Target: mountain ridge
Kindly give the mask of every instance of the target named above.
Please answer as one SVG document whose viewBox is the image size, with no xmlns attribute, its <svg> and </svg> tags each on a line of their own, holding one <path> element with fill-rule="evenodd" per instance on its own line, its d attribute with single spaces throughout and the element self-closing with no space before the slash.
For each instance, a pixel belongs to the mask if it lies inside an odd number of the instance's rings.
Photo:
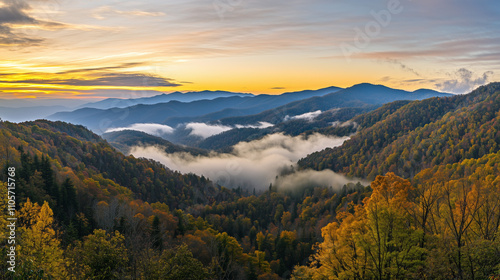
<svg viewBox="0 0 500 280">
<path fill-rule="evenodd" d="M 341 172 L 349 176 L 356 176 L 372 178 L 386 172 L 393 172 L 404 177 L 412 177 L 421 170 L 442 163 L 451 163 L 470 158 L 476 158 L 497 151 L 500 147 L 500 138 L 496 133 L 500 128 L 500 117 L 495 115 L 500 108 L 500 83 L 492 83 L 486 86 L 482 86 L 466 95 L 457 95 L 445 98 L 434 98 L 411 102 L 386 115 L 371 126 L 362 129 L 342 146 L 314 153 L 299 161 L 299 165 L 303 168 L 312 168 L 320 170 L 327 168 L 337 172 Z M 479 143 L 485 148 L 479 149 L 478 145 L 473 143 Z M 456 140 L 459 144 L 451 145 Z"/>
</svg>

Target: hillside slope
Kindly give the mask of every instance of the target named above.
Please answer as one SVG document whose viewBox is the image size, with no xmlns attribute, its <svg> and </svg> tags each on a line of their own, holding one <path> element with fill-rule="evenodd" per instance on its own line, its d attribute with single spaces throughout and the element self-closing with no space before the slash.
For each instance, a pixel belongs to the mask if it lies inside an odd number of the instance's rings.
<svg viewBox="0 0 500 280">
<path fill-rule="evenodd" d="M 7 173 L 15 179 L 18 220 L 16 272 L 17 279 L 32 279 L 35 273 L 38 279 L 90 279 L 95 277 L 110 279 L 165 279 L 166 275 L 170 277 L 172 268 L 186 276 L 186 272 L 195 279 L 245 279 L 260 276 L 275 279 L 289 275 L 295 265 L 306 262 L 312 252 L 312 245 L 319 241 L 321 229 L 332 217 L 332 211 L 348 202 L 359 203 L 367 191 L 361 184 L 346 186 L 339 192 L 331 188 L 310 187 L 280 193 L 273 186 L 263 193 L 251 195 L 248 191 L 239 189 L 231 190 L 213 184 L 205 178 L 190 174 L 185 175 L 170 171 L 157 162 L 126 156 L 118 152 L 97 135 L 83 127 L 61 122 L 37 121 L 18 124 L 0 121 L 0 162 L 3 173 L 0 186 L 5 187 Z M 2 194 L 0 198 L 0 224 L 5 227 L 7 201 Z M 1 254 L 0 279 L 7 274 L 7 254 Z M 0 244 L 6 244 L 6 235 L 0 234 Z M 172 279 L 186 279 L 175 274 Z M 103 249 L 96 254 L 95 248 Z"/>
<path fill-rule="evenodd" d="M 487 154 L 497 152 L 500 147 L 500 117 L 498 113 L 500 109 L 500 83 L 494 83 L 481 87 L 469 94 L 444 98 L 436 98 L 412 102 L 403 106 L 391 113 L 383 114 L 384 117 L 371 126 L 366 127 L 340 147 L 315 153 L 299 161 L 301 167 L 321 170 L 326 168 L 352 176 L 366 177 L 372 179 L 377 175 L 393 172 L 406 178 L 412 177 L 421 170 L 441 164 L 447 164 L 459 162 L 465 159 L 477 159 Z"/>
</svg>

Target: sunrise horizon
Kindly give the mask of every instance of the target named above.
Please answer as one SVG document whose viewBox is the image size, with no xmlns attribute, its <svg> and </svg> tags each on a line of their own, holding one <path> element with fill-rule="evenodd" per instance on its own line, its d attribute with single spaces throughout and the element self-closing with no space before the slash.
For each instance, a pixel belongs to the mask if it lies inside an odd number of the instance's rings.
<svg viewBox="0 0 500 280">
<path fill-rule="evenodd" d="M 134 92 L 156 91 L 161 92 L 216 90 L 262 94 L 274 94 L 335 86 L 344 88 L 360 83 L 382 84 L 389 87 L 411 91 L 422 88 L 461 94 L 492 81 L 499 80 L 500 57 L 496 51 L 500 45 L 500 39 L 496 32 L 495 13 L 499 8 L 494 3 L 486 2 L 476 5 L 463 1 L 455 3 L 449 0 L 439 2 L 391 0 L 380 2 L 363 1 L 359 5 L 321 1 L 298 2 L 293 5 L 286 5 L 279 0 L 264 4 L 248 1 L 215 1 L 207 3 L 171 1 L 167 3 L 146 2 L 103 2 L 95 3 L 44 1 L 37 2 L 7 1 L 0 2 L 0 47 L 4 50 L 0 55 L 0 99 L 13 99 L 22 98 L 43 99 L 52 98 L 77 99 L 132 98 Z"/>
</svg>

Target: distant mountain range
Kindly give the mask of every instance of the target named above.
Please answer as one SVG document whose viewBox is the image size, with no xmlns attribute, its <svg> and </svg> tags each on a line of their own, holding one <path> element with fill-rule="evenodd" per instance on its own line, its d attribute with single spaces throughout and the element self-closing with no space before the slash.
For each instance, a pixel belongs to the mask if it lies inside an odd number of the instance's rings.
<svg viewBox="0 0 500 280">
<path fill-rule="evenodd" d="M 421 100 L 433 97 L 444 97 L 453 96 L 452 94 L 434 91 L 435 90 L 422 89 L 412 92 L 386 87 L 386 86 L 363 83 L 335 92 L 325 95 L 289 103 L 285 105 L 261 113 L 257 115 L 228 118 L 221 119 L 221 124 L 243 124 L 254 123 L 258 121 L 264 121 L 274 123 L 279 122 L 284 117 L 298 115 L 319 110 L 326 111 L 334 108 L 361 107 L 371 105 L 380 105 L 399 100 Z"/>
<path fill-rule="evenodd" d="M 72 99 L 31 99 L 0 99 L 0 118 L 13 122 L 20 122 L 44 118 L 57 112 L 74 110 L 76 107 L 85 103 L 85 101 Z"/>
<path fill-rule="evenodd" d="M 22 108 L 14 107 L 8 107 L 0 106 L 0 118 L 6 120 L 13 122 L 20 122 L 38 119 L 42 119 L 48 116 L 57 112 L 65 111 L 69 111 L 68 107 L 60 106 L 42 106 L 20 107 Z"/>
<path fill-rule="evenodd" d="M 246 95 L 243 97 L 238 95 L 229 97 L 220 97 L 213 99 L 198 100 L 190 102 L 170 101 L 166 103 L 150 104 L 152 105 L 141 104 L 123 108 L 100 109 L 90 108 L 84 108 L 76 110 L 72 112 L 64 112 L 53 114 L 47 118 L 51 120 L 61 120 L 73 123 L 85 125 L 97 133 L 104 133 L 109 128 L 125 126 L 137 123 L 156 123 L 172 125 L 193 121 L 196 117 L 208 115 L 208 119 L 213 120 L 226 117 L 253 114 L 259 113 L 265 110 L 271 109 L 291 102 L 310 98 L 323 95 L 341 90 L 339 87 L 329 87 L 324 89 L 285 93 L 280 95 Z M 215 115 L 210 118 L 210 113 Z"/>
<path fill-rule="evenodd" d="M 292 136 L 307 132 L 319 131 L 329 134 L 328 128 L 337 122 L 344 122 L 358 115 L 375 109 L 387 103 L 400 100 L 420 100 L 432 97 L 448 97 L 452 94 L 423 89 L 412 92 L 376 85 L 363 83 L 344 89 L 336 87 L 285 93 L 278 95 L 255 95 L 216 91 L 193 92 L 189 93 L 175 93 L 147 98 L 116 101 L 112 99 L 92 104 L 104 107 L 119 105 L 123 102 L 139 102 L 144 103 L 165 101 L 173 98 L 198 99 L 192 102 L 182 102 L 174 99 L 164 103 L 148 104 L 139 104 L 123 108 L 114 107 L 109 109 L 83 108 L 70 112 L 59 112 L 47 117 L 51 120 L 60 120 L 85 126 L 97 133 L 102 134 L 113 128 L 126 128 L 138 124 L 164 124 L 169 132 L 159 135 L 170 142 L 199 148 L 224 150 L 241 141 L 250 141 L 271 133 L 282 132 Z M 195 123 L 206 125 L 205 129 L 219 131 L 224 133 L 205 138 L 193 133 L 193 127 L 188 125 Z M 122 140 L 115 146 L 123 150 L 125 146 L 123 144 L 124 135 L 131 136 L 129 132 L 116 132 L 113 136 Z M 271 124 L 273 127 L 259 128 L 255 126 L 261 123 Z M 134 140 L 140 141 L 141 135 L 133 135 Z M 147 138 L 149 143 L 162 141 Z M 207 95 L 206 99 L 199 99 L 203 95 Z M 171 143 L 164 146 L 169 147 Z"/>
<path fill-rule="evenodd" d="M 150 105 L 160 103 L 166 103 L 171 101 L 188 102 L 203 100 L 211 100 L 223 97 L 232 97 L 236 96 L 243 97 L 251 97 L 255 95 L 248 93 L 244 93 L 221 91 L 207 91 L 189 92 L 184 93 L 182 92 L 175 92 L 167 94 L 163 93 L 151 97 L 147 97 L 131 99 L 108 98 L 101 101 L 83 104 L 77 108 L 94 108 L 99 109 L 120 108 L 124 108 L 140 104 Z"/>
</svg>

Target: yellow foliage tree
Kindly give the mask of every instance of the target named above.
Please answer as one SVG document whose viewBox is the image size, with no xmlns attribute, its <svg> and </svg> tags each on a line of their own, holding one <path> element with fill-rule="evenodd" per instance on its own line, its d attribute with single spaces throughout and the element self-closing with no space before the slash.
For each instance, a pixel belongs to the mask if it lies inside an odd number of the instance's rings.
<svg viewBox="0 0 500 280">
<path fill-rule="evenodd" d="M 411 183 L 389 172 L 386 176 L 378 176 L 371 186 L 373 190 L 371 196 L 364 199 L 363 204 L 354 206 L 354 213 L 342 212 L 337 214 L 338 222 L 331 223 L 322 229 L 323 242 L 319 244 L 311 265 L 307 267 L 302 266 L 295 269 L 292 279 L 408 279 L 416 276 L 416 269 L 420 265 L 425 250 L 418 246 L 421 232 L 415 229 L 409 222 L 409 215 L 407 211 L 410 206 L 407 197 L 411 187 Z"/>
<path fill-rule="evenodd" d="M 30 274 L 34 273 L 55 279 L 67 279 L 66 265 L 66 261 L 63 255 L 63 251 L 60 246 L 60 241 L 57 239 L 56 232 L 53 228 L 53 212 L 46 201 L 41 207 L 37 203 L 33 203 L 28 199 L 20 211 L 20 218 L 23 218 L 24 224 L 20 229 L 20 249 L 19 258 L 22 263 L 20 274 L 29 277 Z"/>
</svg>

